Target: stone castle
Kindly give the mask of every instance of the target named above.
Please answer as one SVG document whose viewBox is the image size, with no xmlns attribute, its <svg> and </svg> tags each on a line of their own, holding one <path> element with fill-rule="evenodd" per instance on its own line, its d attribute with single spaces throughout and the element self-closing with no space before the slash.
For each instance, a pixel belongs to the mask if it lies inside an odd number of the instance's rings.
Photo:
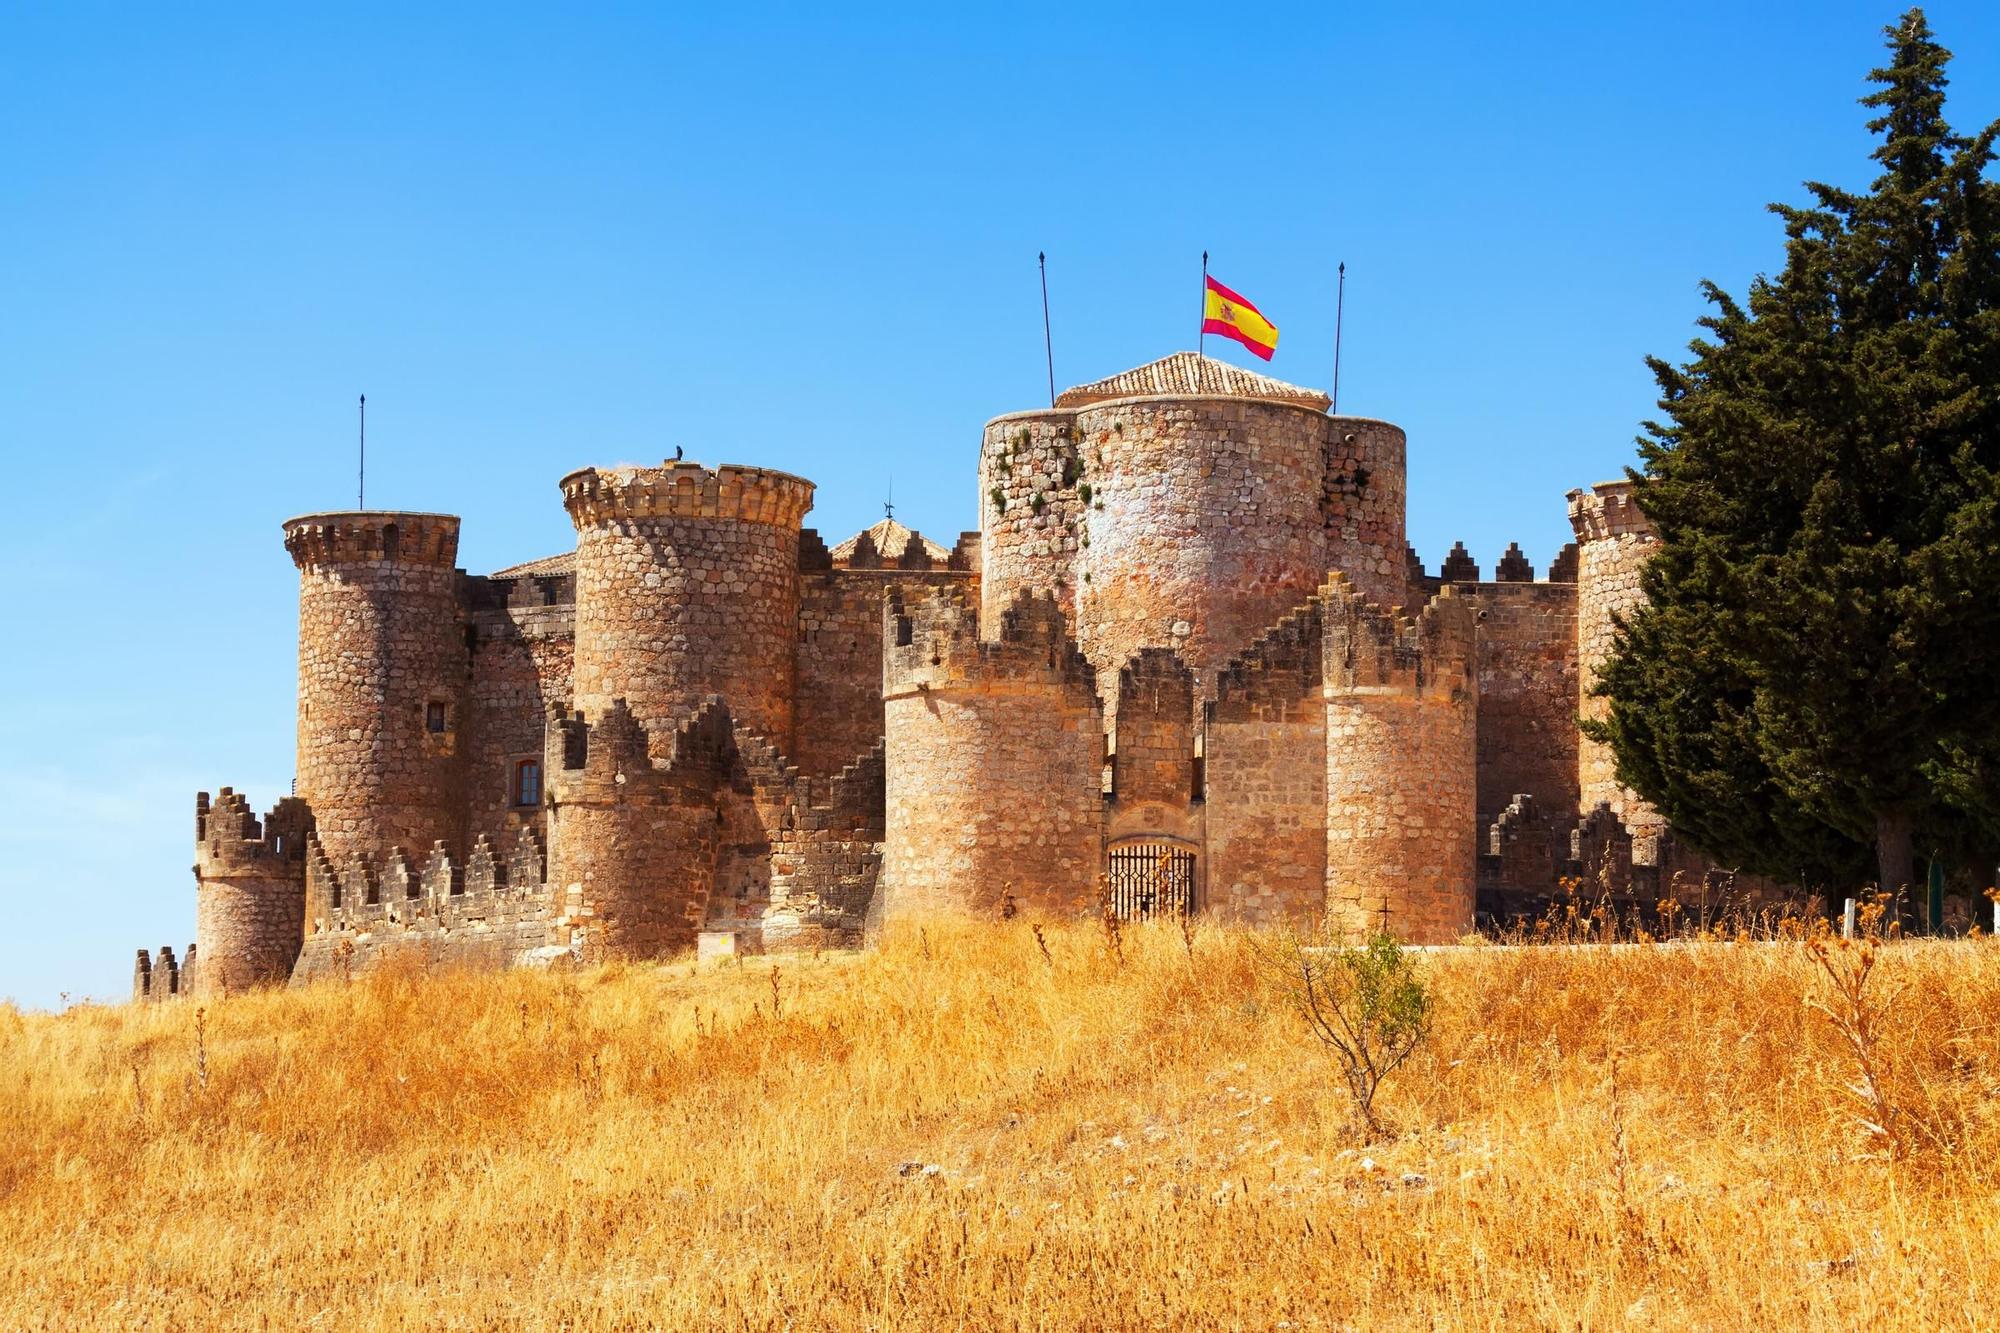
<svg viewBox="0 0 2000 1333">
<path fill-rule="evenodd" d="M 888 520 L 831 548 L 802 524 L 815 487 L 791 474 L 737 465 L 583 468 L 560 481 L 576 550 L 478 577 L 457 569 L 457 517 L 378 511 L 308 514 L 283 525 L 301 579 L 296 791 L 263 814 L 230 788 L 196 797 L 196 945 L 137 957 L 137 994 L 220 993 L 362 969 L 402 950 L 453 962 L 662 957 L 695 947 L 749 951 L 854 946 L 879 923 L 940 913 L 1198 913 L 1233 922 L 1314 924 L 1435 943 L 1550 899 L 1567 878 L 1627 900 L 1710 871 L 1616 780 L 1610 756 L 1578 733 L 1593 667 L 1610 651 L 1613 614 L 1633 604 L 1652 536 L 1621 482 L 1570 493 L 1575 538 L 1541 579 L 1513 546 L 1486 580 L 1461 544 L 1432 574 L 1405 542 L 1406 434 L 1386 421 L 1329 415 L 1326 395 L 1184 352 L 988 422 L 977 462 L 980 527 L 946 548 Z"/>
</svg>

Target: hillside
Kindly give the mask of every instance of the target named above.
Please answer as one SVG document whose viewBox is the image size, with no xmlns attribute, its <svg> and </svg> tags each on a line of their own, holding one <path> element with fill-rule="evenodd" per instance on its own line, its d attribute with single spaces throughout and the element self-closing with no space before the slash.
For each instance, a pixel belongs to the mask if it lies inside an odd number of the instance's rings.
<svg viewBox="0 0 2000 1333">
<path fill-rule="evenodd" d="M 394 975 L 224 1001 L 0 1015 L 0 1327 L 1130 1328 L 1970 1326 L 1991 1320 L 1991 1291 L 1978 1285 L 2000 1244 L 2000 948 L 1989 942 L 1890 945 L 1870 989 L 1899 996 L 1874 1054 L 1907 1154 L 1880 1160 L 1846 1087 L 1856 1062 L 1829 1019 L 1807 1005 L 1831 992 L 1802 945 L 1445 951 L 1423 959 L 1439 1000 L 1435 1036 L 1382 1095 L 1392 1135 L 1366 1143 L 1351 1129 L 1335 1073 L 1244 936 L 1158 927 L 1128 932 L 1120 961 L 1101 931 L 1014 923 L 934 927 L 863 955 L 545 973 Z"/>
</svg>

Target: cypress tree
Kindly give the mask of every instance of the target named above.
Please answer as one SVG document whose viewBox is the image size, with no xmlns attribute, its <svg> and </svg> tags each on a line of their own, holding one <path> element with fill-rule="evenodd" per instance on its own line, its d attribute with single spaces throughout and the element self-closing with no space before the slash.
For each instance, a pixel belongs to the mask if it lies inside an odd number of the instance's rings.
<svg viewBox="0 0 2000 1333">
<path fill-rule="evenodd" d="M 1620 778 L 1712 856 L 1766 874 L 1823 886 L 1863 878 L 1870 862 L 1885 889 L 1913 882 L 1916 850 L 1989 860 L 2000 846 L 2000 187 L 1986 178 L 2000 121 L 1968 139 L 1944 120 L 1947 51 L 1936 42 L 1919 8 L 1886 31 L 1890 63 L 1870 74 L 1877 177 L 1865 194 L 1809 182 L 1810 206 L 1772 205 L 1786 232 L 1783 270 L 1754 280 L 1743 303 L 1704 283 L 1710 311 L 1684 365 L 1652 358 L 1664 420 L 1645 423 L 1634 496 L 1661 536 L 1641 581 L 1650 603 L 1627 619 L 1597 687 L 1610 713 L 1588 730 L 1615 750 Z"/>
</svg>

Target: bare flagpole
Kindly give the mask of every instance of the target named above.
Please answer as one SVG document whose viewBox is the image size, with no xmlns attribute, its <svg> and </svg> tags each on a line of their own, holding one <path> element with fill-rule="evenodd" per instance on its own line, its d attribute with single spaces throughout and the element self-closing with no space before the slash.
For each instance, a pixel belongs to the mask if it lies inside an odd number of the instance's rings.
<svg viewBox="0 0 2000 1333">
<path fill-rule="evenodd" d="M 1340 373 L 1342 330 L 1344 319 L 1344 297 L 1345 265 L 1343 260 L 1339 265 L 1336 328 L 1336 342 L 1333 381 L 1330 409 L 1331 414 L 1337 415 Z"/>
<path fill-rule="evenodd" d="M 1202 254 L 1202 293 L 1201 318 L 1198 327 L 1198 356 L 1205 359 L 1205 336 L 1207 296 L 1207 281 L 1209 254 L 1205 249 Z"/>
<path fill-rule="evenodd" d="M 366 399 L 364 393 L 359 400 L 360 427 L 359 432 L 359 459 L 357 483 L 357 509 L 365 510 L 365 409 Z"/>
<path fill-rule="evenodd" d="M 1042 300 L 1045 330 L 1045 353 L 1047 361 L 1050 402 L 1052 410 L 1055 405 L 1055 389 L 1053 375 L 1052 346 L 1046 273 L 1046 252 L 1038 252 L 1038 263 L 1040 267 Z"/>
</svg>

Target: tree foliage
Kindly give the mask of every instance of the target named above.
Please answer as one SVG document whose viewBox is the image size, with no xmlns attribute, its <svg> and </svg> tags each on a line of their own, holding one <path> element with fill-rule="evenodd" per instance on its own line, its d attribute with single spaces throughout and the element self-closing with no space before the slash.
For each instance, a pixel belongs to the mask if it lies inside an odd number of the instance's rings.
<svg viewBox="0 0 2000 1333">
<path fill-rule="evenodd" d="M 1759 872 L 1819 884 L 1856 881 L 1872 860 L 1887 885 L 1911 881 L 1914 851 L 1989 856 L 2000 843 L 2000 187 L 1986 178 L 2000 122 L 1965 138 L 1944 120 L 1947 53 L 1916 8 L 1887 30 L 1890 64 L 1870 74 L 1877 177 L 1865 194 L 1809 181 L 1810 206 L 1772 205 L 1786 233 L 1783 270 L 1755 280 L 1743 302 L 1705 283 L 1710 309 L 1685 365 L 1652 358 L 1665 420 L 1646 423 L 1634 496 L 1661 536 L 1641 581 L 1650 604 L 1629 617 L 1597 686 L 1610 711 L 1590 732 L 1613 747 L 1622 779 L 1709 853 Z"/>
</svg>

